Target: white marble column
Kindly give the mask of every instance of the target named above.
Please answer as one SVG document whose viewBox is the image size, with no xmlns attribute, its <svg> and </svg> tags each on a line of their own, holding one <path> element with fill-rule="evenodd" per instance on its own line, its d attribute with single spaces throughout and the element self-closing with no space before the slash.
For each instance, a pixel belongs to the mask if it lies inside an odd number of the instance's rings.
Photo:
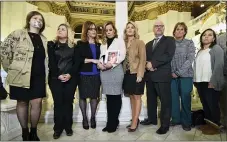
<svg viewBox="0 0 227 142">
<path fill-rule="evenodd" d="M 123 32 L 126 24 L 128 21 L 128 2 L 125 0 L 121 0 L 123 1 L 116 1 L 115 8 L 115 24 L 118 31 L 118 34 L 120 38 L 123 36 Z"/>
<path fill-rule="evenodd" d="M 126 1 L 116 1 L 115 8 L 115 24 L 118 31 L 118 36 L 119 38 L 123 38 L 123 33 L 125 26 L 128 21 L 128 2 Z M 122 110 L 121 108 L 120 118 L 119 118 L 121 122 L 124 121 L 129 121 L 131 118 L 131 111 L 130 102 L 128 97 L 123 96 L 122 101 Z"/>
</svg>

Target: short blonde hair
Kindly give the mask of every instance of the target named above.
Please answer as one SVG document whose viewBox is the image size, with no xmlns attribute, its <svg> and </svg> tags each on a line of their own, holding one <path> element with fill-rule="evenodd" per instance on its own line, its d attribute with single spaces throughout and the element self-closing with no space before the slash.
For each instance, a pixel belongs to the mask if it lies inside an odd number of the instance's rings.
<svg viewBox="0 0 227 142">
<path fill-rule="evenodd" d="M 58 28 L 58 30 L 61 26 L 65 26 L 67 30 L 67 38 L 68 46 L 72 48 L 73 47 L 75 46 L 74 34 L 75 34 L 72 30 L 72 28 L 67 24 L 63 23 L 59 25 Z M 58 37 L 56 35 L 55 41 L 59 41 Z"/>
<path fill-rule="evenodd" d="M 136 24 L 137 23 L 135 23 L 131 21 L 129 21 L 126 25 L 125 30 L 124 28 L 124 33 L 123 37 L 126 42 L 128 39 L 128 37 L 126 33 L 127 25 L 132 24 L 134 26 L 135 30 L 134 38 L 135 37 L 137 39 L 141 38 L 140 37 L 138 33 L 138 28 Z"/>
</svg>

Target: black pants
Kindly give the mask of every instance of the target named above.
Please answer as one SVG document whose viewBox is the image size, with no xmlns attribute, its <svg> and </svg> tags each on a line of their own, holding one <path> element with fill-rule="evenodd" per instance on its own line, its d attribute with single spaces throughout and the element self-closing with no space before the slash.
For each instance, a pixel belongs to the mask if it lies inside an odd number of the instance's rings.
<svg viewBox="0 0 227 142">
<path fill-rule="evenodd" d="M 205 118 L 219 125 L 220 125 L 220 108 L 219 104 L 220 100 L 220 96 L 221 92 L 219 91 L 215 91 L 214 89 L 210 88 L 208 88 L 208 82 L 202 82 L 200 83 L 194 83 L 194 84 L 197 89 L 198 95 L 199 93 L 200 100 L 202 104 L 205 115 Z"/>
<path fill-rule="evenodd" d="M 157 124 L 157 95 L 160 99 L 161 103 L 161 112 L 160 116 L 161 126 L 164 127 L 169 127 L 170 120 L 171 116 L 171 83 L 169 82 L 154 82 L 150 80 L 149 79 L 146 83 L 147 95 L 147 110 L 148 118 L 153 124 Z"/>
<path fill-rule="evenodd" d="M 121 95 L 106 95 L 107 99 L 107 126 L 109 130 L 116 130 L 117 126 L 118 128 L 119 123 L 119 119 L 118 119 L 120 112 L 122 104 L 122 99 Z"/>
<path fill-rule="evenodd" d="M 77 85 L 77 78 L 72 78 L 67 82 L 61 82 L 60 80 L 56 79 L 50 79 L 49 82 L 49 86 L 52 93 L 53 98 L 54 102 L 54 123 L 55 123 L 54 127 L 54 131 L 62 132 L 65 128 L 65 130 L 69 130 L 72 129 L 73 119 L 72 120 L 73 112 L 73 104 L 74 96 Z"/>
</svg>

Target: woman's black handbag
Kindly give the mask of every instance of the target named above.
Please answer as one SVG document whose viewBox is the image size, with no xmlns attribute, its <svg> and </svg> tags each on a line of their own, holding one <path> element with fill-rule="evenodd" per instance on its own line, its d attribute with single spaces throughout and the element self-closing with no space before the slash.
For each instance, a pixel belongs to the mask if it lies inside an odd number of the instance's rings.
<svg viewBox="0 0 227 142">
<path fill-rule="evenodd" d="M 202 110 L 195 110 L 197 111 L 192 111 L 191 118 L 192 116 L 192 127 L 198 126 L 201 125 L 205 125 L 206 123 L 204 119 L 205 117 L 204 111 Z"/>
</svg>

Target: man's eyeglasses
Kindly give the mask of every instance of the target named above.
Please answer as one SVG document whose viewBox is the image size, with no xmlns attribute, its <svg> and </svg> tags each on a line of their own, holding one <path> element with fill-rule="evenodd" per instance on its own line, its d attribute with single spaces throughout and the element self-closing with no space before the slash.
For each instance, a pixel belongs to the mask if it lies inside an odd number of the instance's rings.
<svg viewBox="0 0 227 142">
<path fill-rule="evenodd" d="M 158 27 L 162 28 L 165 26 L 163 25 L 154 25 L 155 28 L 160 28 Z"/>
</svg>

